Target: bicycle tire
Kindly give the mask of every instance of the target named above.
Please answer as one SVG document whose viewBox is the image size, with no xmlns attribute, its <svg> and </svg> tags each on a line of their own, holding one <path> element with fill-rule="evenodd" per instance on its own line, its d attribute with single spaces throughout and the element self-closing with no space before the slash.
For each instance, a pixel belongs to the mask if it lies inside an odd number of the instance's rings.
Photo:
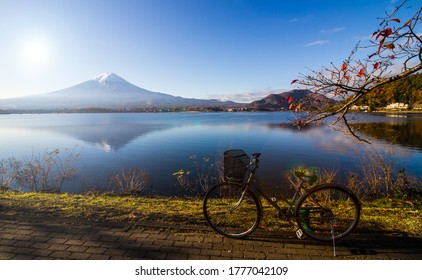
<svg viewBox="0 0 422 280">
<path fill-rule="evenodd" d="M 244 198 L 238 206 L 233 208 L 239 201 L 244 190 L 245 186 L 235 183 L 221 183 L 211 188 L 206 194 L 203 201 L 203 211 L 205 218 L 210 226 L 217 232 L 227 237 L 234 238 L 242 238 L 252 233 L 259 226 L 262 211 L 260 202 L 254 193 L 248 190 L 246 192 Z"/>
<path fill-rule="evenodd" d="M 336 184 L 322 184 L 314 187 L 300 197 L 295 206 L 295 214 L 297 223 L 302 232 L 311 238 L 321 241 L 327 241 L 338 240 L 347 236 L 356 228 L 360 218 L 360 204 L 358 198 L 348 189 Z"/>
</svg>

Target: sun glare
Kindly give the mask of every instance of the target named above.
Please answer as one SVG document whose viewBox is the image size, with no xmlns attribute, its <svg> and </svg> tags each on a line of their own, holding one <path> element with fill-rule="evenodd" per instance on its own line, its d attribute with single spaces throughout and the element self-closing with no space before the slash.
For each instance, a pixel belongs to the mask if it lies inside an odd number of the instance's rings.
<svg viewBox="0 0 422 280">
<path fill-rule="evenodd" d="M 28 41 L 23 44 L 22 49 L 23 62 L 24 62 L 26 66 L 35 67 L 37 67 L 42 66 L 47 63 L 49 55 L 49 48 L 47 42 L 43 40 L 40 39 L 34 40 L 35 39 Z"/>
</svg>

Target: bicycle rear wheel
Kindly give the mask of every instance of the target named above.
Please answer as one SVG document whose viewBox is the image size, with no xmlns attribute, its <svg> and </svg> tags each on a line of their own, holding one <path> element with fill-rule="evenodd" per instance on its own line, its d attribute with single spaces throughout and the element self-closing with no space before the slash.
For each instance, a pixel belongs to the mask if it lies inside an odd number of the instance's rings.
<svg viewBox="0 0 422 280">
<path fill-rule="evenodd" d="M 356 196 L 346 188 L 333 184 L 324 184 L 315 187 L 300 197 L 296 205 L 296 209 L 295 213 L 297 222 L 300 228 L 307 236 L 320 241 L 329 241 L 341 239 L 350 234 L 357 225 L 360 217 L 360 204 Z"/>
<path fill-rule="evenodd" d="M 261 217 L 261 207 L 258 199 L 253 193 L 248 190 L 245 193 L 245 186 L 234 183 L 222 183 L 211 188 L 206 194 L 203 201 L 203 212 L 207 221 L 212 228 L 219 233 L 227 237 L 236 238 L 241 238 L 253 232 L 259 224 Z"/>
</svg>

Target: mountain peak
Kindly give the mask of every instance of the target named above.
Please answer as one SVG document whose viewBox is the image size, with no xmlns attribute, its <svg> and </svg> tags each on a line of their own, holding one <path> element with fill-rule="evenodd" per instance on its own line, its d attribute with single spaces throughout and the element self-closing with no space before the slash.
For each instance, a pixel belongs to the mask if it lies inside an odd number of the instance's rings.
<svg viewBox="0 0 422 280">
<path fill-rule="evenodd" d="M 113 73 L 107 72 L 99 75 L 94 78 L 68 88 L 34 96 L 9 99 L 0 102 L 0 109 L 5 110 L 51 110 L 53 111 L 66 109 L 87 110 L 94 109 L 120 110 L 133 109 L 138 110 L 141 108 L 156 108 L 161 107 L 170 108 L 191 107 L 189 106 L 208 107 L 225 106 L 226 104 L 232 106 L 232 104 L 215 101 L 177 97 L 167 94 L 157 92 L 153 92 L 139 87 L 133 84 Z"/>
<path fill-rule="evenodd" d="M 126 82 L 124 79 L 119 76 L 115 74 L 110 72 L 105 72 L 107 73 L 103 73 L 94 78 L 93 81 L 95 81 L 103 85 L 110 84 L 108 83 L 122 82 Z"/>
</svg>

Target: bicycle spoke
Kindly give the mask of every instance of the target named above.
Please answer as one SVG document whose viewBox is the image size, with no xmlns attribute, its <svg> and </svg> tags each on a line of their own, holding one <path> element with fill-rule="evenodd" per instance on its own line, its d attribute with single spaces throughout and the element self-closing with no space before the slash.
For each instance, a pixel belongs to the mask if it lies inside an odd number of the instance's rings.
<svg viewBox="0 0 422 280">
<path fill-rule="evenodd" d="M 204 199 L 204 214 L 209 224 L 219 233 L 229 237 L 239 238 L 251 233 L 258 225 L 261 217 L 261 210 L 257 199 L 253 194 L 248 191 L 244 194 L 244 187 L 237 184 L 220 184 L 209 190 Z"/>
<path fill-rule="evenodd" d="M 350 192 L 345 189 L 335 185 L 326 185 L 317 187 L 306 194 L 298 201 L 296 212 L 297 220 L 298 224 L 307 235 L 317 240 L 328 241 L 332 239 L 334 234 L 335 239 L 342 238 L 351 232 L 356 225 L 359 219 L 360 211 L 358 201 Z"/>
</svg>

